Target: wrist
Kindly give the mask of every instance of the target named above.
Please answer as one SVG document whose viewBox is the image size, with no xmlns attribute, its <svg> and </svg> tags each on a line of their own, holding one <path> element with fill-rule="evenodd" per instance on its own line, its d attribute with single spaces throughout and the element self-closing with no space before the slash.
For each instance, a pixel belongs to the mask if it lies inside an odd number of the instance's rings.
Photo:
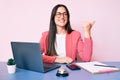
<svg viewBox="0 0 120 80">
<path fill-rule="evenodd" d="M 91 38 L 91 32 L 89 31 L 85 31 L 85 38 Z"/>
<path fill-rule="evenodd" d="M 58 63 L 59 62 L 59 58 L 57 57 L 56 57 L 54 62 Z"/>
<path fill-rule="evenodd" d="M 56 57 L 55 62 L 58 63 L 63 63 L 63 59 L 58 57 Z"/>
</svg>

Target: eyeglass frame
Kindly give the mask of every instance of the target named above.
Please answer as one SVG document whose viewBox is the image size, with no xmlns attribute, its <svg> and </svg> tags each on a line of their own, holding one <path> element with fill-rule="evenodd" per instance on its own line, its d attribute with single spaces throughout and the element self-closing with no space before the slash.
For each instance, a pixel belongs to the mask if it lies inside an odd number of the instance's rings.
<svg viewBox="0 0 120 80">
<path fill-rule="evenodd" d="M 60 16 L 66 17 L 69 15 L 65 12 L 61 13 L 62 12 L 56 12 L 55 16 L 58 17 L 62 17 Z"/>
</svg>

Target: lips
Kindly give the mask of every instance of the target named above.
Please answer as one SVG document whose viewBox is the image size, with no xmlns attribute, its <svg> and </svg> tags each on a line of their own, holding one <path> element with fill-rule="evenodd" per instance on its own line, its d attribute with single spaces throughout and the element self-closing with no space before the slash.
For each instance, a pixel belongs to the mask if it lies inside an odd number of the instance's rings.
<svg viewBox="0 0 120 80">
<path fill-rule="evenodd" d="M 65 23 L 65 20 L 59 20 L 60 23 Z"/>
</svg>

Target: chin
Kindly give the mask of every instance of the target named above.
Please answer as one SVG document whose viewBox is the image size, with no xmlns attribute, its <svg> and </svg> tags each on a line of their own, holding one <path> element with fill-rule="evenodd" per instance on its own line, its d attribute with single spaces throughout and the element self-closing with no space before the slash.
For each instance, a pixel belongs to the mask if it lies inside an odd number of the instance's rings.
<svg viewBox="0 0 120 80">
<path fill-rule="evenodd" d="M 58 25 L 62 27 L 66 25 L 67 24 L 60 24 Z"/>
</svg>

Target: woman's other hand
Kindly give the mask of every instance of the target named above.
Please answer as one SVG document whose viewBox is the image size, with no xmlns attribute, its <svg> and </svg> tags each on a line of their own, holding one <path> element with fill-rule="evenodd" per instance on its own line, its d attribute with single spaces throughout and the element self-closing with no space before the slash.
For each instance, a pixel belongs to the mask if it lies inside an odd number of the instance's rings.
<svg viewBox="0 0 120 80">
<path fill-rule="evenodd" d="M 55 62 L 60 63 L 69 63 L 73 62 L 72 58 L 68 57 L 64 57 L 62 58 L 56 57 Z"/>
<path fill-rule="evenodd" d="M 85 38 L 90 38 L 91 36 L 91 29 L 93 26 L 95 22 L 96 21 L 92 21 L 90 22 L 87 21 L 83 22 L 82 26 L 83 26 L 85 34 Z"/>
</svg>

